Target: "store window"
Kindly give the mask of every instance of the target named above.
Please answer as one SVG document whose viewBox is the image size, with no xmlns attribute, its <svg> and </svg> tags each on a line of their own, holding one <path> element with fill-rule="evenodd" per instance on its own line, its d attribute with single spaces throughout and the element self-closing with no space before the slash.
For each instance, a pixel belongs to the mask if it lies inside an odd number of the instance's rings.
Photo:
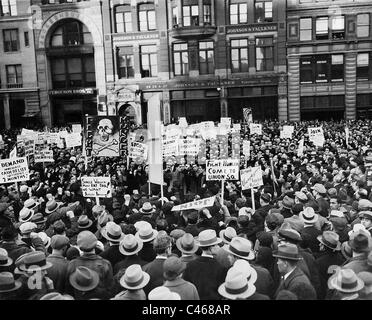
<svg viewBox="0 0 372 320">
<path fill-rule="evenodd" d="M 203 4 L 203 19 L 204 25 L 211 25 L 212 23 L 212 13 L 211 4 Z"/>
<path fill-rule="evenodd" d="M 314 79 L 313 64 L 313 58 L 311 57 L 301 57 L 300 60 L 300 82 L 303 83 L 313 83 Z"/>
<path fill-rule="evenodd" d="M 248 40 L 246 39 L 234 39 L 236 40 L 231 40 L 231 70 L 233 73 L 240 72 L 248 72 Z"/>
<path fill-rule="evenodd" d="M 340 81 L 344 81 L 344 58 L 343 54 L 336 54 L 331 56 L 331 81 L 335 81 L 333 82 Z"/>
<path fill-rule="evenodd" d="M 357 56 L 357 65 L 356 76 L 357 80 L 369 80 L 370 57 L 370 53 L 359 53 Z"/>
</svg>

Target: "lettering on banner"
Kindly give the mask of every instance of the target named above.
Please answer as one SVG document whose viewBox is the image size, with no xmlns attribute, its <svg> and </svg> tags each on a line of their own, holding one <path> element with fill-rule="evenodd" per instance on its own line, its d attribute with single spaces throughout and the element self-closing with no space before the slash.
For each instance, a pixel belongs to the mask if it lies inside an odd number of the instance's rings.
<svg viewBox="0 0 372 320">
<path fill-rule="evenodd" d="M 179 153 L 180 155 L 195 156 L 198 154 L 200 141 L 199 140 L 198 138 L 187 138 L 185 139 L 179 139 Z"/>
<path fill-rule="evenodd" d="M 254 188 L 263 185 L 262 172 L 261 168 L 259 166 L 255 167 L 250 167 L 246 169 L 244 169 L 240 171 L 241 181 L 242 190 L 245 190 Z"/>
<path fill-rule="evenodd" d="M 27 159 L 26 157 L 19 157 L 21 158 L 16 158 L 0 160 L 0 183 L 12 183 L 21 181 L 25 181 L 29 180 L 30 176 L 29 171 Z"/>
<path fill-rule="evenodd" d="M 146 160 L 147 159 L 148 147 L 147 145 L 139 142 L 131 141 L 129 145 L 129 149 L 128 156 L 133 159 L 136 158 L 140 158 L 144 160 Z"/>
<path fill-rule="evenodd" d="M 212 206 L 214 204 L 215 200 L 216 197 L 214 196 L 212 197 L 203 199 L 190 202 L 179 205 L 173 207 L 171 211 L 177 211 L 195 209 L 199 209 Z"/>
<path fill-rule="evenodd" d="M 210 181 L 211 180 L 219 180 L 217 181 L 226 180 L 239 180 L 239 160 L 235 159 L 227 159 L 225 160 L 207 160 L 206 165 L 206 180 Z"/>
<path fill-rule="evenodd" d="M 82 177 L 81 180 L 82 184 L 81 187 L 83 194 L 84 197 L 93 197 L 110 198 L 112 197 L 111 182 L 111 178 L 109 177 Z"/>
<path fill-rule="evenodd" d="M 40 150 L 35 150 L 34 159 L 35 163 L 52 162 L 54 162 L 53 153 L 53 151 L 48 149 L 42 149 Z"/>
</svg>

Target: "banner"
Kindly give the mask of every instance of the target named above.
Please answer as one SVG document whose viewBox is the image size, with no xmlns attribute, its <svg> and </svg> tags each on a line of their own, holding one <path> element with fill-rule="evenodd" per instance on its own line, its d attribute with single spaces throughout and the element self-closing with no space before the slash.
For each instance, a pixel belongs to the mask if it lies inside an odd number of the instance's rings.
<svg viewBox="0 0 372 320">
<path fill-rule="evenodd" d="M 145 144 L 139 142 L 133 141 L 132 141 L 129 143 L 128 156 L 133 159 L 138 158 L 140 158 L 144 160 L 144 161 L 147 160 L 148 146 Z"/>
<path fill-rule="evenodd" d="M 68 134 L 65 138 L 66 148 L 72 148 L 77 147 L 82 145 L 82 137 L 80 133 L 70 133 L 72 134 Z"/>
<path fill-rule="evenodd" d="M 239 180 L 239 160 L 233 159 L 228 159 L 224 160 L 206 160 L 206 180 L 210 181 L 211 180 Z"/>
<path fill-rule="evenodd" d="M 0 183 L 12 183 L 22 181 L 26 181 L 30 179 L 28 165 L 26 157 L 17 158 L 0 160 Z"/>
<path fill-rule="evenodd" d="M 191 138 L 189 137 L 185 139 L 179 139 L 178 142 L 178 151 L 180 155 L 192 156 L 196 156 L 198 153 L 199 149 L 200 139 L 196 138 Z"/>
<path fill-rule="evenodd" d="M 261 167 L 257 166 L 258 167 L 250 167 L 246 169 L 244 169 L 240 171 L 241 179 L 241 184 L 242 190 L 252 189 L 253 188 L 263 185 L 262 172 Z"/>
<path fill-rule="evenodd" d="M 188 126 L 188 125 L 187 121 L 185 117 L 180 117 L 179 120 L 179 127 L 183 128 L 187 128 Z"/>
<path fill-rule="evenodd" d="M 111 178 L 109 177 L 82 177 L 81 180 L 81 187 L 83 194 L 84 197 L 93 197 L 110 198 L 112 197 L 111 182 Z"/>
<path fill-rule="evenodd" d="M 53 151 L 48 149 L 42 149 L 40 150 L 35 150 L 34 159 L 35 163 L 53 162 L 54 162 L 53 153 Z"/>
<path fill-rule="evenodd" d="M 262 124 L 250 123 L 250 134 L 253 135 L 253 134 L 262 135 Z"/>
<path fill-rule="evenodd" d="M 194 201 L 178 205 L 173 207 L 171 211 L 177 211 L 195 209 L 199 209 L 213 206 L 216 196 L 212 196 L 214 197 L 211 197 Z"/>
</svg>

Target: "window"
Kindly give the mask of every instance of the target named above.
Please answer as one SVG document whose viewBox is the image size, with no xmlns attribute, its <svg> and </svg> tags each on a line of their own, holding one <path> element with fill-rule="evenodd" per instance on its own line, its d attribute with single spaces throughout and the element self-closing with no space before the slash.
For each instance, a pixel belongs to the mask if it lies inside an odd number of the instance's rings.
<svg viewBox="0 0 372 320">
<path fill-rule="evenodd" d="M 173 27 L 178 26 L 179 22 L 179 20 L 178 7 L 173 7 L 172 10 L 172 19 Z"/>
<path fill-rule="evenodd" d="M 232 72 L 248 72 L 248 40 L 246 39 L 237 39 L 235 40 L 231 40 L 231 64 Z"/>
<path fill-rule="evenodd" d="M 312 39 L 312 18 L 301 18 L 300 21 L 300 41 L 311 41 Z"/>
<path fill-rule="evenodd" d="M 15 16 L 17 15 L 17 11 L 16 0 L 1 0 L 1 15 L 6 16 Z"/>
<path fill-rule="evenodd" d="M 344 16 L 337 16 L 332 18 L 332 39 L 344 39 L 345 37 L 345 25 Z"/>
<path fill-rule="evenodd" d="M 120 79 L 123 78 L 133 78 L 134 76 L 134 71 L 133 52 L 133 48 L 131 47 L 120 47 L 118 51 L 118 75 Z"/>
<path fill-rule="evenodd" d="M 204 25 L 211 25 L 212 21 L 211 20 L 211 5 L 209 4 L 204 4 L 203 7 L 203 19 Z"/>
<path fill-rule="evenodd" d="M 3 30 L 4 48 L 4 52 L 14 52 L 19 50 L 19 46 L 18 29 L 6 29 L 8 30 Z"/>
<path fill-rule="evenodd" d="M 141 63 L 141 76 L 142 78 L 149 77 L 153 77 L 157 76 L 157 50 L 156 45 L 145 45 L 140 47 Z"/>
<path fill-rule="evenodd" d="M 24 32 L 24 43 L 27 48 L 30 44 L 29 43 L 29 33 L 28 32 Z"/>
<path fill-rule="evenodd" d="M 152 4 L 143 4 L 139 5 L 139 30 L 142 31 L 146 31 L 155 30 L 156 28 L 156 19 L 154 5 Z"/>
<path fill-rule="evenodd" d="M 314 76 L 313 75 L 313 58 L 311 57 L 301 57 L 300 60 L 300 82 L 303 83 L 313 83 Z"/>
<path fill-rule="evenodd" d="M 322 82 L 328 82 L 328 56 L 326 55 L 319 55 L 315 56 L 315 82 L 319 83 Z"/>
<path fill-rule="evenodd" d="M 247 4 L 245 3 L 241 3 L 237 4 L 231 4 L 230 7 L 230 24 L 236 24 L 247 23 Z"/>
<path fill-rule="evenodd" d="M 183 26 L 198 26 L 199 24 L 199 12 L 198 5 L 192 5 L 190 6 L 183 6 Z"/>
<path fill-rule="evenodd" d="M 9 85 L 18 84 L 22 84 L 22 65 L 20 64 L 16 64 L 18 65 L 7 65 L 6 68 L 7 84 Z"/>
<path fill-rule="evenodd" d="M 132 32 L 132 20 L 131 9 L 129 5 L 123 5 L 115 7 L 115 14 L 116 32 L 119 33 Z"/>
<path fill-rule="evenodd" d="M 187 75 L 189 71 L 188 68 L 188 47 L 187 43 L 177 43 L 173 45 L 173 50 L 174 70 L 174 75 L 176 76 L 183 75 Z"/>
<path fill-rule="evenodd" d="M 336 54 L 331 56 L 331 81 L 343 81 L 344 79 L 344 58 L 343 54 Z"/>
<path fill-rule="evenodd" d="M 62 25 L 57 28 L 52 35 L 50 43 L 51 47 L 70 46 L 79 46 L 85 44 L 93 44 L 93 40 L 91 34 L 85 25 L 78 21 L 74 20 L 69 20 Z"/>
<path fill-rule="evenodd" d="M 202 41 L 204 42 L 199 42 L 199 66 L 200 74 L 213 74 L 214 72 L 214 43 L 211 41 Z"/>
<path fill-rule="evenodd" d="M 316 40 L 323 40 L 328 39 L 328 17 L 320 17 L 316 19 Z"/>
<path fill-rule="evenodd" d="M 357 70 L 356 74 L 357 80 L 369 80 L 369 53 L 359 53 L 357 56 Z"/>
<path fill-rule="evenodd" d="M 86 55 L 81 57 L 68 57 L 52 59 L 51 62 L 51 68 L 53 87 L 55 89 L 69 88 L 76 87 L 93 87 L 96 85 L 95 76 L 95 72 L 94 57 L 91 55 Z"/>
<path fill-rule="evenodd" d="M 367 12 L 366 14 L 358 14 L 357 17 L 357 37 L 369 37 L 370 21 L 370 16 Z"/>
<path fill-rule="evenodd" d="M 256 71 L 271 71 L 274 69 L 273 56 L 273 38 L 269 37 L 264 37 L 266 38 L 256 38 Z"/>
<path fill-rule="evenodd" d="M 258 22 L 270 22 L 273 20 L 272 17 L 272 1 L 264 1 L 260 0 L 255 2 L 255 21 Z"/>
</svg>

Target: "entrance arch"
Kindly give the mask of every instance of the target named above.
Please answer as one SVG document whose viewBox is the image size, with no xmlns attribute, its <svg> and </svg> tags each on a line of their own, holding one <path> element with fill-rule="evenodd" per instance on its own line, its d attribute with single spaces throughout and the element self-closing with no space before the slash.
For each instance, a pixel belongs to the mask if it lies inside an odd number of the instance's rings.
<svg viewBox="0 0 372 320">
<path fill-rule="evenodd" d="M 138 123 L 137 119 L 138 119 L 137 113 L 136 110 L 136 106 L 129 102 L 124 102 L 126 103 L 119 104 L 118 109 L 116 110 L 118 110 L 117 114 L 120 116 L 129 116 L 129 117 L 134 123 Z"/>
</svg>

